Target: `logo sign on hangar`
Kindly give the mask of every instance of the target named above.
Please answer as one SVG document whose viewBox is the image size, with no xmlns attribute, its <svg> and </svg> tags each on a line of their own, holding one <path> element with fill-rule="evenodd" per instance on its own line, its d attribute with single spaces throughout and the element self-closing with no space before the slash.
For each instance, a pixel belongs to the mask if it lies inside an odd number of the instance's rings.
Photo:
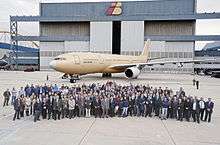
<svg viewBox="0 0 220 145">
<path fill-rule="evenodd" d="M 110 8 L 109 6 L 106 12 L 106 15 L 111 16 L 117 16 L 122 14 L 122 3 L 120 2 L 115 2 L 111 3 L 111 4 Z"/>
</svg>

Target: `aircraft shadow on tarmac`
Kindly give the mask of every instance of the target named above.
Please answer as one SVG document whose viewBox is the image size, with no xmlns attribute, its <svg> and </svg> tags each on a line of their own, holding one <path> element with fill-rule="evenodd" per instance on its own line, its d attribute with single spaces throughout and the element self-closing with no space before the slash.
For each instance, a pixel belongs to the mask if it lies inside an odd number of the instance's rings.
<svg viewBox="0 0 220 145">
<path fill-rule="evenodd" d="M 142 81 L 151 82 L 155 81 L 158 82 L 156 81 L 172 82 L 178 83 L 179 82 L 185 81 L 187 80 L 183 78 L 185 77 L 180 78 L 166 77 L 167 78 L 162 77 L 164 78 L 156 77 L 157 76 L 152 77 L 151 75 L 147 75 L 143 76 L 141 75 L 136 79 L 131 79 L 127 78 L 122 75 L 118 76 L 114 76 L 113 74 L 113 76 L 108 78 L 104 78 L 99 75 L 85 75 L 80 77 L 80 80 L 75 81 L 77 82 L 92 81 L 92 80 L 97 81 L 120 81 L 137 82 L 139 81 L 144 82 Z M 66 80 L 62 80 L 66 82 L 70 80 L 67 79 Z"/>
</svg>

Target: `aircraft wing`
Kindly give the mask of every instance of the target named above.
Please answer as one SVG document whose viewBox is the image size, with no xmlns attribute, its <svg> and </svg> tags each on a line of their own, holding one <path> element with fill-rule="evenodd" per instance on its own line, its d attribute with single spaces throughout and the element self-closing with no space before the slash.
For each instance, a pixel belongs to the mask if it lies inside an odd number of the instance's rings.
<svg viewBox="0 0 220 145">
<path fill-rule="evenodd" d="M 127 68 L 136 66 L 140 68 L 141 69 L 146 66 L 160 65 L 171 64 L 180 64 L 182 66 L 183 64 L 192 63 L 198 63 L 207 62 L 214 61 L 213 59 L 209 60 L 205 59 L 206 60 L 194 60 L 178 61 L 151 61 L 144 63 L 139 63 L 123 64 L 118 64 L 110 66 L 110 68 L 115 69 L 124 69 L 122 68 L 126 69 Z"/>
</svg>

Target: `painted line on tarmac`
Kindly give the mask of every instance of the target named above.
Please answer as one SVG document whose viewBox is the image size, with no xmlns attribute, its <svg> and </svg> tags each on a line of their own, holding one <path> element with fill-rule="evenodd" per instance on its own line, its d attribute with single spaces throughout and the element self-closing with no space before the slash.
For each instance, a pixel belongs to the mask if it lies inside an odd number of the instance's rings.
<svg viewBox="0 0 220 145">
<path fill-rule="evenodd" d="M 96 122 L 96 118 L 95 118 L 92 123 L 89 127 L 84 135 L 81 139 L 79 143 L 77 144 L 80 145 L 81 145 L 85 139 L 88 134 L 95 123 Z"/>
<path fill-rule="evenodd" d="M 172 141 L 174 145 L 176 145 L 176 143 L 174 139 L 168 129 L 163 120 L 161 120 L 162 123 L 169 136 Z"/>
</svg>

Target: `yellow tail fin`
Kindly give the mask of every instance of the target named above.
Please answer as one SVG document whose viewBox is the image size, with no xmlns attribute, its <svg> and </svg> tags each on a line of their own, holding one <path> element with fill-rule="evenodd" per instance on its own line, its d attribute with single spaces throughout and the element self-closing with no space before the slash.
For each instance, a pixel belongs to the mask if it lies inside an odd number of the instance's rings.
<svg viewBox="0 0 220 145">
<path fill-rule="evenodd" d="M 150 39 L 148 39 L 147 42 L 145 42 L 144 48 L 142 54 L 139 56 L 143 56 L 147 58 L 148 58 L 150 46 Z"/>
</svg>

